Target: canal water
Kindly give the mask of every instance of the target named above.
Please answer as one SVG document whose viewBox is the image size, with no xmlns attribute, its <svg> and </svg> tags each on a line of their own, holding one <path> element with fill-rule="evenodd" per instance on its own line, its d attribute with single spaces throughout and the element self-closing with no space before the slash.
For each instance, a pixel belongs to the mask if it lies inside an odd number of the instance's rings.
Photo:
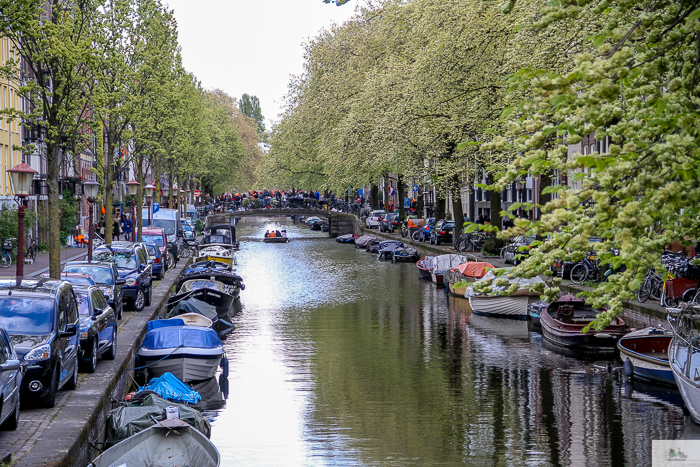
<svg viewBox="0 0 700 467">
<path fill-rule="evenodd" d="M 237 269 L 247 287 L 241 294 L 242 311 L 233 319 L 236 329 L 224 342 L 230 365 L 226 405 L 212 412 L 212 440 L 222 455 L 222 466 L 287 466 L 564 465 L 650 465 L 652 439 L 700 438 L 700 430 L 683 414 L 678 393 L 626 383 L 620 360 L 582 360 L 562 354 L 546 345 L 540 335 L 528 332 L 527 323 L 471 315 L 467 300 L 448 296 L 433 284 L 420 280 L 414 264 L 391 264 L 350 245 L 340 244 L 285 218 L 243 219 L 237 231 L 242 244 Z M 263 244 L 264 230 L 285 228 L 292 241 L 286 244 Z"/>
</svg>

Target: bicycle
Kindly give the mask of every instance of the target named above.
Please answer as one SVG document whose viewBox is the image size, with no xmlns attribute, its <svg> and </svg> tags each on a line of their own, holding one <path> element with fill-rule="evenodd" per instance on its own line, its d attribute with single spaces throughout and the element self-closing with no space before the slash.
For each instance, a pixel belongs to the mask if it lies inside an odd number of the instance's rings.
<svg viewBox="0 0 700 467">
<path fill-rule="evenodd" d="M 661 298 L 664 281 L 660 275 L 652 268 L 650 268 L 646 275 L 643 283 L 637 294 L 637 298 L 640 303 L 643 303 L 650 298 L 656 300 L 660 300 Z"/>
<path fill-rule="evenodd" d="M 599 264 L 598 256 L 589 252 L 584 259 L 573 266 L 570 275 L 572 282 L 579 285 L 582 282 L 590 280 L 593 282 L 599 282 L 602 275 L 602 269 Z"/>
<path fill-rule="evenodd" d="M 3 249 L 2 255 L 0 258 L 0 268 L 7 268 L 11 265 L 13 260 L 11 252 L 14 248 L 14 238 L 11 238 L 4 241 L 2 245 L 2 251 Z"/>
<path fill-rule="evenodd" d="M 457 243 L 456 247 L 457 251 L 461 252 L 474 251 L 480 251 L 485 243 L 487 236 L 485 232 L 481 231 L 477 231 L 470 233 L 463 233 L 460 237 Z"/>
<path fill-rule="evenodd" d="M 34 239 L 30 239 L 29 241 L 29 245 L 26 252 L 25 257 L 25 262 L 32 264 L 35 259 L 36 259 L 36 255 L 38 251 L 38 242 Z"/>
</svg>

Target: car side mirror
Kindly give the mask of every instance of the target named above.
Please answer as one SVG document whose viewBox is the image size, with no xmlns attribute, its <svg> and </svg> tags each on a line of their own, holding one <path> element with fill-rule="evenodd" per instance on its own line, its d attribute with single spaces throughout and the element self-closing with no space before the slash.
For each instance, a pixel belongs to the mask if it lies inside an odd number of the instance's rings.
<svg viewBox="0 0 700 467">
<path fill-rule="evenodd" d="M 183 237 L 184 235 L 183 231 L 182 230 L 178 230 L 177 233 L 177 237 Z"/>
<path fill-rule="evenodd" d="M 126 284 L 126 280 L 123 278 L 118 278 L 116 281 L 116 285 L 122 285 Z"/>
<path fill-rule="evenodd" d="M 75 323 L 71 323 L 66 326 L 66 330 L 59 333 L 59 336 L 62 338 L 71 337 L 76 335 L 77 333 L 77 326 Z"/>
<path fill-rule="evenodd" d="M 21 368 L 21 364 L 19 360 L 7 360 L 4 364 L 0 365 L 0 372 L 4 372 L 13 371 L 19 370 Z"/>
</svg>

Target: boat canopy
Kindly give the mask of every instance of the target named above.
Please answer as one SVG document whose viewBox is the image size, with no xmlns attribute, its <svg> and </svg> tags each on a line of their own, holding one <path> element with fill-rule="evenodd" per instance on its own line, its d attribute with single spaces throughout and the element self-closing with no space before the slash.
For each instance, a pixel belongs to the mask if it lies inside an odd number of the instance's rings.
<svg viewBox="0 0 700 467">
<path fill-rule="evenodd" d="M 196 404 L 202 399 L 200 394 L 181 381 L 171 373 L 167 372 L 159 377 L 153 379 L 143 387 L 138 388 L 138 392 L 146 390 L 154 391 L 163 398 L 174 402 L 181 403 Z"/>
<path fill-rule="evenodd" d="M 223 283 L 213 280 L 194 279 L 192 280 L 188 280 L 183 283 L 179 292 L 177 293 L 182 293 L 189 292 L 193 290 L 201 289 L 205 288 L 221 292 L 224 292 L 224 287 Z"/>
<path fill-rule="evenodd" d="M 142 348 L 153 350 L 178 348 L 183 347 L 211 349 L 221 347 L 222 344 L 216 332 L 210 328 L 206 328 L 184 325 L 184 321 L 180 319 L 170 319 L 166 320 L 156 320 L 147 323 L 148 331 L 143 341 Z"/>
<path fill-rule="evenodd" d="M 510 284 L 519 284 L 519 291 L 522 291 L 526 293 L 520 293 L 516 292 L 515 295 L 529 295 L 529 286 L 536 283 L 545 282 L 538 276 L 530 278 L 523 278 L 517 277 L 508 279 Z M 492 293 L 488 295 L 498 296 L 503 291 L 508 289 L 508 286 L 497 286 L 494 281 L 492 288 Z M 496 281 L 497 277 L 492 270 L 489 270 L 483 277 L 476 282 L 492 280 Z M 473 286 L 469 286 L 465 293 L 465 298 L 480 295 L 473 291 Z"/>
<path fill-rule="evenodd" d="M 213 322 L 218 321 L 218 315 L 216 311 L 216 307 L 196 298 L 188 298 L 190 299 L 180 301 L 174 308 L 167 313 L 166 318 L 172 318 L 182 314 L 193 313 L 199 314 L 209 319 Z"/>
<path fill-rule="evenodd" d="M 486 262 L 470 262 L 466 263 L 463 263 L 451 270 L 461 274 L 465 276 L 477 278 L 481 278 L 485 276 L 489 270 L 495 269 L 495 266 L 490 263 Z"/>
<path fill-rule="evenodd" d="M 433 262 L 432 270 L 436 272 L 444 272 L 449 270 L 469 261 L 467 256 L 455 254 L 446 254 L 434 257 Z"/>
</svg>

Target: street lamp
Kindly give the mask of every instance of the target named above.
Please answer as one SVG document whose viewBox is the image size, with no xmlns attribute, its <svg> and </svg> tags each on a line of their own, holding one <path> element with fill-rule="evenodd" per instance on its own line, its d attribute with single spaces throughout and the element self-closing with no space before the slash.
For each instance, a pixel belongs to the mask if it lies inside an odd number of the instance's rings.
<svg viewBox="0 0 700 467">
<path fill-rule="evenodd" d="M 151 201 L 156 187 L 152 184 L 148 184 L 145 188 L 147 197 L 148 213 L 148 222 L 149 228 L 151 225 L 151 213 L 152 205 Z"/>
<path fill-rule="evenodd" d="M 25 163 L 21 163 L 6 171 L 11 175 L 12 186 L 14 190 L 15 195 L 18 199 L 18 247 L 16 270 L 16 275 L 18 279 L 23 276 L 24 254 L 24 222 L 25 212 L 24 199 L 29 195 L 33 178 L 38 172 Z"/>
<path fill-rule="evenodd" d="M 93 207 L 101 184 L 95 180 L 90 179 L 83 182 L 83 187 L 89 207 L 89 223 L 88 236 L 89 234 L 88 243 L 88 262 L 92 262 L 93 238 L 94 232 Z"/>
<path fill-rule="evenodd" d="M 169 209 L 170 208 L 169 203 L 169 195 L 170 191 L 168 187 L 167 186 L 163 186 L 161 190 L 163 197 L 165 197 L 166 201 L 166 205 Z"/>
<path fill-rule="evenodd" d="M 523 190 L 524 190 L 526 186 L 527 180 L 525 176 L 520 176 L 516 181 L 516 185 L 519 195 L 519 200 L 521 204 L 519 210 L 519 217 L 523 218 L 522 217 L 522 210 L 523 194 Z"/>
<path fill-rule="evenodd" d="M 133 220 L 135 217 L 134 213 L 135 199 L 134 199 L 141 184 L 133 179 L 126 184 L 128 189 L 129 194 L 131 197 L 131 242 L 135 242 L 135 232 Z"/>
</svg>

